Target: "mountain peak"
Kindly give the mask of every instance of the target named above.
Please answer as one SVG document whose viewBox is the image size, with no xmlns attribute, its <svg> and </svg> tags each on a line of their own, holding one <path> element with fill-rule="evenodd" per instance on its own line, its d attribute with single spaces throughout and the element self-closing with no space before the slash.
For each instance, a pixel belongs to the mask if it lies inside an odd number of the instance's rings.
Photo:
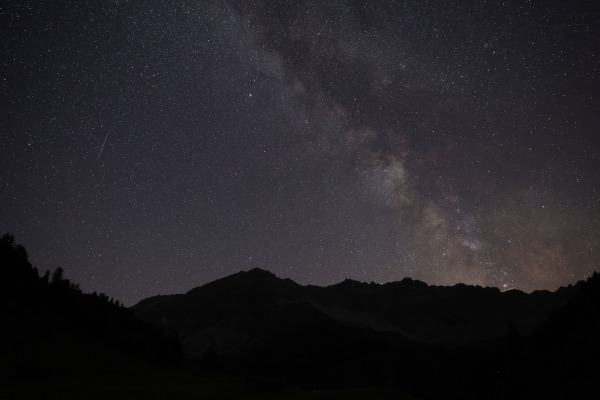
<svg viewBox="0 0 600 400">
<path fill-rule="evenodd" d="M 333 285 L 332 285 L 328 287 L 332 287 L 342 289 L 359 288 L 368 285 L 362 282 L 348 278 L 347 278 L 343 280 L 343 281 Z"/>
<path fill-rule="evenodd" d="M 224 288 L 222 287 L 235 288 L 238 290 L 243 287 L 255 289 L 257 287 L 280 287 L 280 285 L 284 285 L 289 286 L 291 282 L 295 286 L 300 286 L 289 279 L 283 279 L 278 277 L 272 272 L 257 267 L 246 271 L 241 271 L 190 290 L 187 294 L 193 294 L 201 292 L 205 288 Z"/>
<path fill-rule="evenodd" d="M 267 277 L 274 277 L 279 279 L 275 274 L 270 271 L 262 269 L 258 267 L 256 267 L 249 270 L 240 272 L 243 274 L 259 277 L 263 276 Z"/>
</svg>

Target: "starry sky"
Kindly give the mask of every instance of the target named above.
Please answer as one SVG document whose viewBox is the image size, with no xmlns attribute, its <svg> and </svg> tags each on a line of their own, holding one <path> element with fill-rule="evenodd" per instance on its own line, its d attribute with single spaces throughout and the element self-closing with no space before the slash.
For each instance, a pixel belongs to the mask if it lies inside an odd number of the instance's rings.
<svg viewBox="0 0 600 400">
<path fill-rule="evenodd" d="M 13 1 L 0 6 L 0 231 L 12 231 L 41 271 L 63 266 L 67 276 L 87 291 L 102 291 L 130 305 L 149 295 L 180 292 L 239 271 L 260 267 L 303 284 L 329 285 L 347 278 L 381 283 L 409 277 L 438 285 L 463 283 L 529 291 L 574 283 L 600 267 L 600 5 L 596 0 L 415 1 L 178 1 L 74 0 L 70 1 Z"/>
</svg>

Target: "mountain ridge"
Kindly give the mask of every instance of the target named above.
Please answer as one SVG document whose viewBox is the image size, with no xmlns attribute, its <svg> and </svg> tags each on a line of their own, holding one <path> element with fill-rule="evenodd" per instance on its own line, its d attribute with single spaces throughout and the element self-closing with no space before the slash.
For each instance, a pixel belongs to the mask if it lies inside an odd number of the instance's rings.
<svg viewBox="0 0 600 400">
<path fill-rule="evenodd" d="M 430 286 L 423 282 L 409 278 L 384 284 L 368 283 L 348 279 L 330 286 L 301 285 L 289 279 L 283 279 L 266 270 L 254 268 L 236 273 L 192 289 L 184 294 L 151 297 L 141 301 L 130 308 L 142 319 L 179 336 L 187 356 L 199 358 L 211 347 L 226 357 L 244 342 L 254 342 L 271 329 L 282 329 L 279 322 L 269 321 L 271 311 L 276 314 L 283 309 L 311 309 L 313 319 L 318 314 L 345 326 L 395 334 L 412 341 L 452 346 L 479 340 L 487 340 L 503 336 L 509 325 L 524 333 L 530 332 L 545 321 L 553 311 L 564 306 L 577 292 L 579 284 L 558 289 L 554 292 L 540 291 L 529 293 L 514 290 L 501 292 L 498 288 L 459 284 L 452 286 Z M 239 331 L 254 332 L 243 339 Z M 248 320 L 247 315 L 254 315 L 254 321 Z M 297 321 L 304 321 L 305 313 Z"/>
<path fill-rule="evenodd" d="M 410 279 L 380 285 L 347 280 L 327 287 L 303 286 L 261 270 L 243 272 L 194 289 L 188 293 L 134 306 L 133 310 L 141 319 L 178 336 L 187 357 L 203 359 L 215 357 L 224 368 L 257 381 L 274 379 L 293 385 L 322 388 L 338 387 L 383 386 L 399 387 L 434 398 L 479 398 L 492 387 L 499 388 L 495 398 L 536 398 L 541 391 L 551 397 L 558 393 L 586 393 L 594 383 L 595 359 L 600 352 L 595 336 L 599 331 L 598 302 L 600 275 L 595 273 L 586 280 L 554 291 L 539 291 L 528 293 L 465 285 L 433 286 Z"/>
<path fill-rule="evenodd" d="M 300 287 L 317 288 L 327 288 L 350 284 L 358 286 L 364 285 L 371 286 L 369 285 L 377 286 L 413 284 L 425 287 L 446 288 L 462 287 L 486 289 L 503 293 L 542 294 L 546 294 L 553 293 L 579 285 L 586 281 L 584 279 L 568 285 L 559 287 L 554 291 L 546 289 L 537 289 L 531 292 L 526 292 L 517 288 L 502 290 L 498 287 L 492 286 L 471 285 L 463 283 L 457 283 L 453 285 L 430 285 L 423 281 L 409 277 L 405 277 L 400 280 L 381 283 L 361 281 L 350 278 L 345 278 L 339 282 L 324 286 L 312 284 L 308 284 L 304 285 L 296 282 L 290 278 L 281 278 L 271 271 L 258 267 L 254 267 L 247 270 L 243 270 L 214 280 L 195 287 L 183 293 L 163 294 L 159 294 L 147 297 L 130 306 L 130 308 L 134 308 L 142 303 L 155 298 L 174 296 L 183 296 L 195 291 L 207 285 L 212 285 L 231 278 L 252 275 L 256 277 L 267 277 L 274 278 L 281 281 L 289 281 Z"/>
</svg>

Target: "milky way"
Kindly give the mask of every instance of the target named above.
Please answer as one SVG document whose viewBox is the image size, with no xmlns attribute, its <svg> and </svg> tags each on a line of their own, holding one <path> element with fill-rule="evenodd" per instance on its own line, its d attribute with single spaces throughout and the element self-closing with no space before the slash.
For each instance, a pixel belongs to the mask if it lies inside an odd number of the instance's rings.
<svg viewBox="0 0 600 400">
<path fill-rule="evenodd" d="M 130 304 L 151 294 L 180 292 L 240 270 L 261 267 L 304 284 L 330 285 L 345 278 L 383 282 L 410 277 L 434 284 L 466 283 L 525 290 L 550 289 L 578 281 L 597 269 L 600 258 L 600 7 L 595 1 L 423 1 L 145 2 L 133 1 L 17 2 L 1 8 L 0 121 L 0 230 L 13 232 L 40 270 L 64 267 L 67 276 L 88 291 L 103 291 Z"/>
</svg>

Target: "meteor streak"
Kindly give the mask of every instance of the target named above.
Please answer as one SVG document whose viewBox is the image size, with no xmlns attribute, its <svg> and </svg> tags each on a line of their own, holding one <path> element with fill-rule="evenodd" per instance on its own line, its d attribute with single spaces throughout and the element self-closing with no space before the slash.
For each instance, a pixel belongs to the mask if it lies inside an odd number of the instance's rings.
<svg viewBox="0 0 600 400">
<path fill-rule="evenodd" d="M 98 161 L 100 157 L 103 150 L 109 134 L 108 132 L 107 135 L 106 135 L 100 150 L 98 155 L 97 159 Z"/>
</svg>

